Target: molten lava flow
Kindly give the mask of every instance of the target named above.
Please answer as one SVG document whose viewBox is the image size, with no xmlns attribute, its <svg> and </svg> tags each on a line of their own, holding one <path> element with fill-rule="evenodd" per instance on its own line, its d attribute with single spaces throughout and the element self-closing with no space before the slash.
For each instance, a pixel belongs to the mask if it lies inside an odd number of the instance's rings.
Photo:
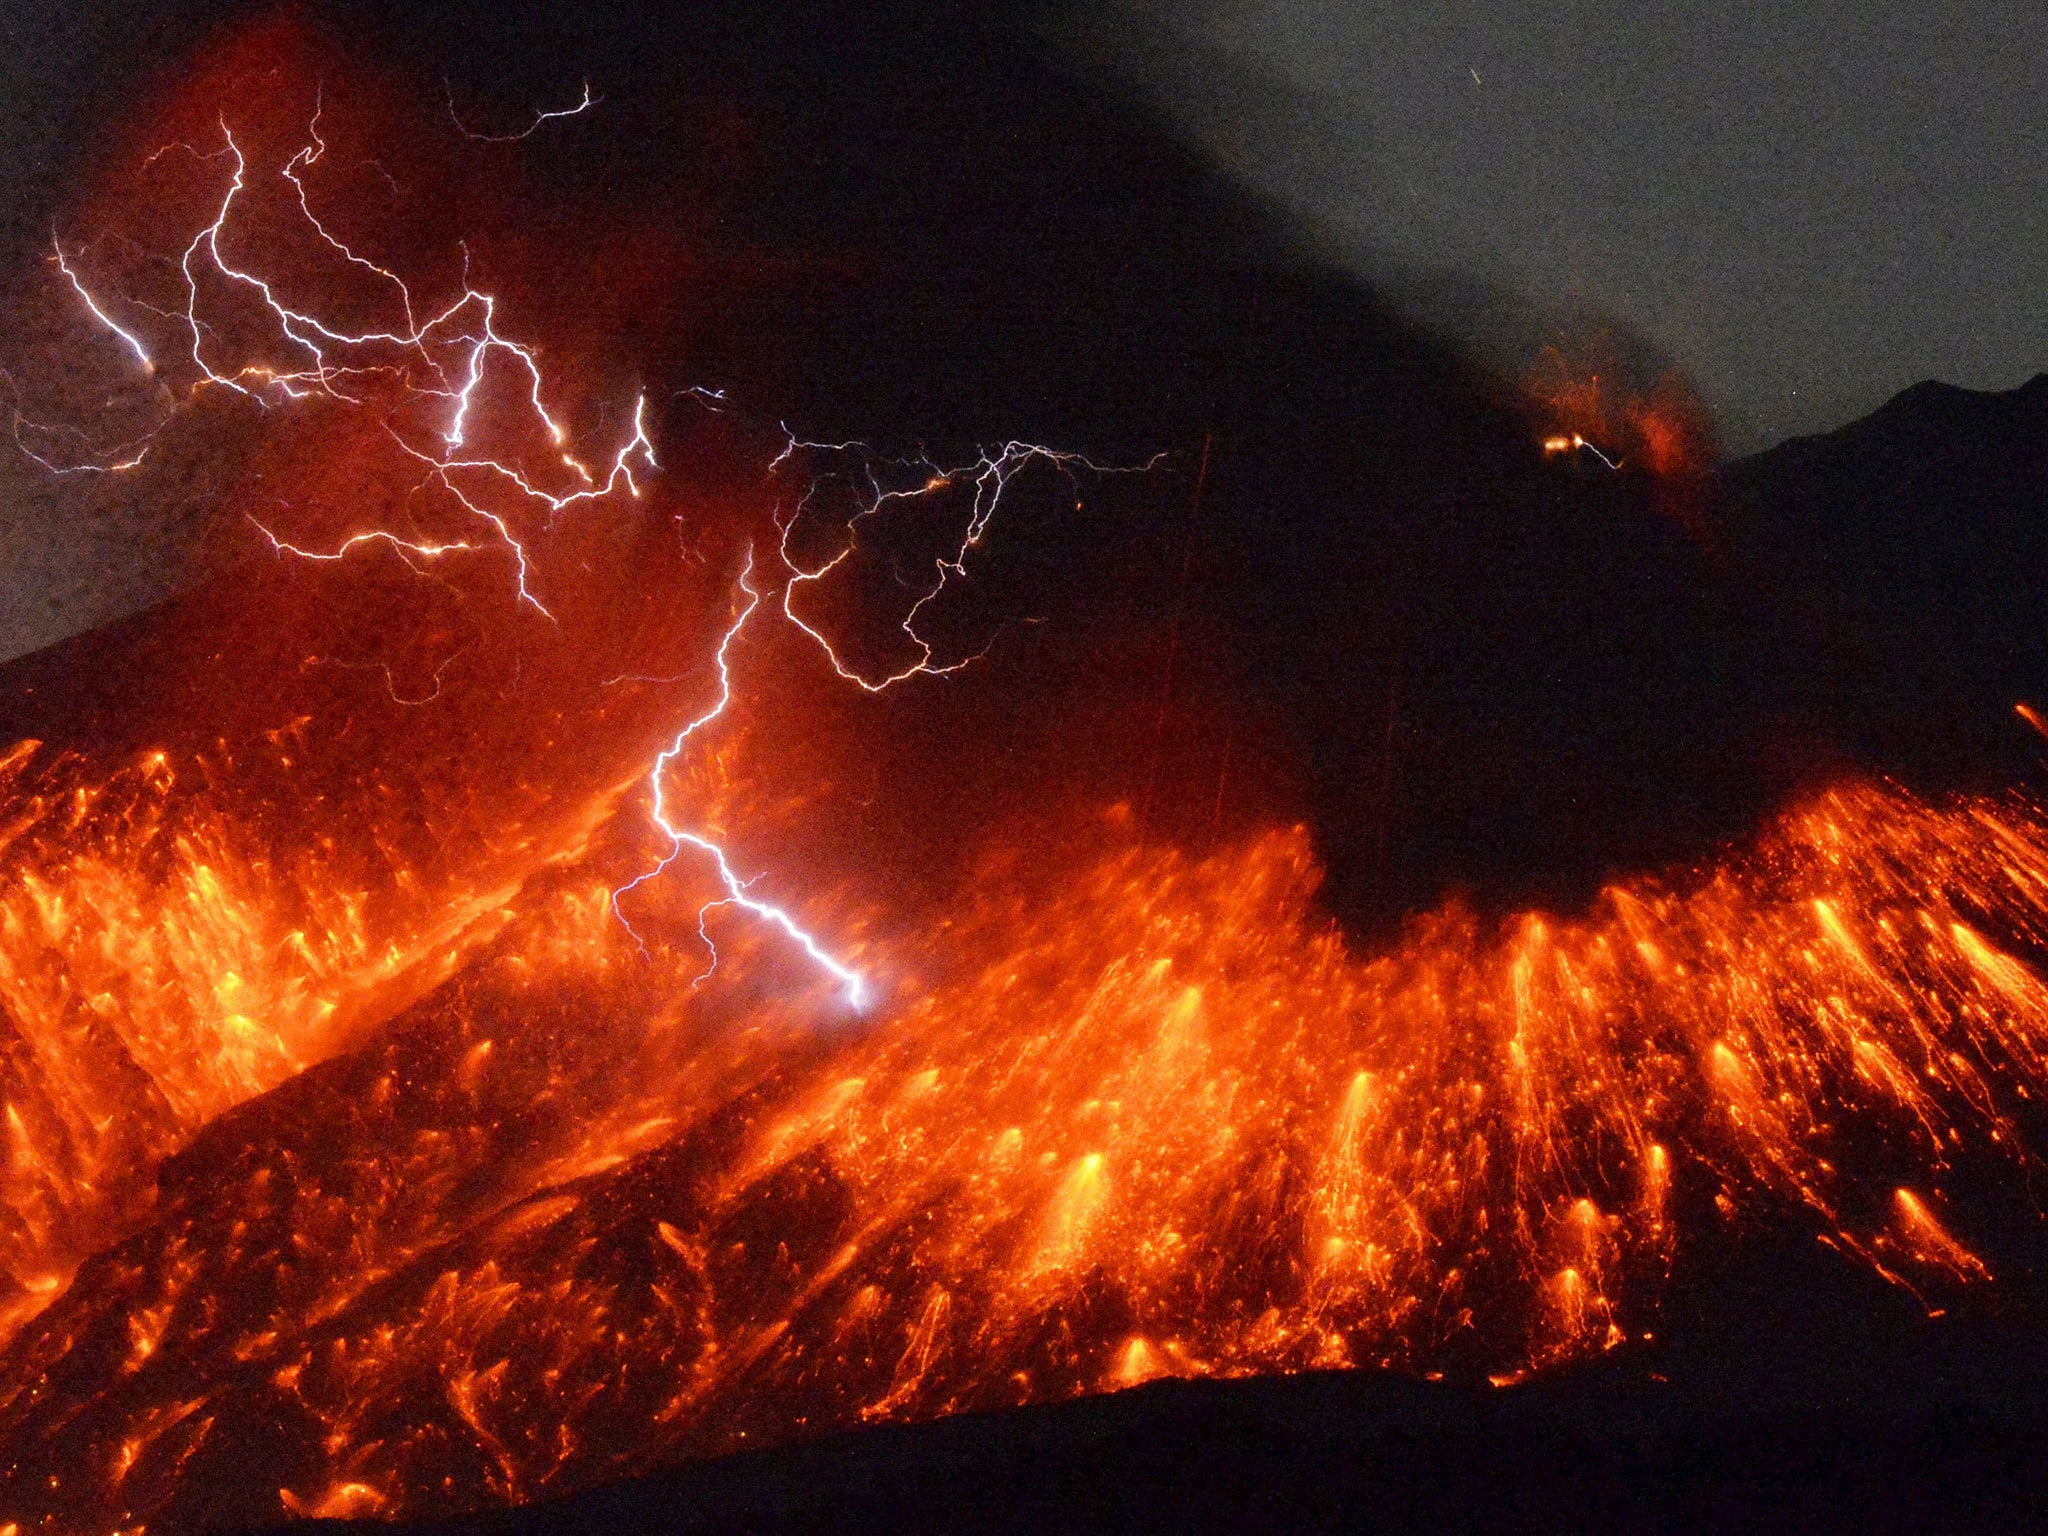
<svg viewBox="0 0 2048 1536">
<path fill-rule="evenodd" d="M 482 837 L 476 866 L 456 873 L 435 869 L 413 845 L 423 829 L 376 828 L 352 847 L 327 832 L 306 844 L 226 812 L 218 782 L 235 767 L 217 760 L 179 763 L 160 750 L 106 779 L 86 775 L 84 763 L 28 740 L 0 758 L 9 814 L 0 834 L 8 878 L 0 903 L 0 1094 L 4 1098 L 8 1156 L 0 1171 L 0 1221 L 8 1239 L 0 1271 L 0 1337 L 61 1289 L 75 1265 L 146 1212 L 155 1166 L 216 1116 L 283 1081 L 430 989 L 501 929 L 520 883 L 548 863 L 579 855 L 606 801 L 555 820 L 529 799 L 533 820 Z M 300 744 L 287 738 L 274 746 L 269 769 L 314 798 L 318 779 L 294 768 Z M 445 815 L 427 836 L 463 836 Z"/>
<path fill-rule="evenodd" d="M 736 928 L 717 973 L 703 981 L 687 915 L 715 889 L 670 892 L 681 942 L 641 955 L 609 916 L 605 887 L 569 872 L 530 896 L 489 950 L 358 1051 L 308 1071 L 202 1135 L 166 1170 L 156 1213 L 138 1235 L 95 1261 L 14 1347 L 0 1413 L 14 1501 L 84 1521 L 444 1510 L 565 1490 L 647 1465 L 846 1425 L 1102 1391 L 1150 1378 L 1368 1364 L 1516 1372 L 1618 1344 L 1641 1330 L 1702 1209 L 1739 1221 L 1793 1220 L 1914 1288 L 1973 1283 L 1990 1273 L 1944 1205 L 1947 1181 L 1971 1158 L 2021 1158 L 2020 1117 L 2048 1080 L 2048 987 L 2010 951 L 2048 933 L 2048 823 L 2016 801 L 1929 806 L 1888 790 L 1829 793 L 1721 867 L 1684 881 L 1616 886 L 1581 920 L 1524 917 L 1494 935 L 1457 908 L 1430 915 L 1383 956 L 1359 955 L 1312 915 L 1313 862 L 1299 833 L 1277 831 L 1200 860 L 1130 845 L 1112 816 L 1080 874 L 1014 863 L 937 932 L 892 937 L 865 919 L 871 967 L 904 980 L 889 1014 L 862 1031 L 829 1026 L 831 978 L 810 978 L 759 928 Z M 71 1472 L 60 1493 L 40 1493 L 43 1467 Z"/>
</svg>

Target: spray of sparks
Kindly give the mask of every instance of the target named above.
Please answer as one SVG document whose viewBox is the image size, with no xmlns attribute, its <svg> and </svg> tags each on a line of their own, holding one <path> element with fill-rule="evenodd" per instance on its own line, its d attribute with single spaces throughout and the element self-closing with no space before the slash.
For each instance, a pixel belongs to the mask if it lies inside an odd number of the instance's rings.
<svg viewBox="0 0 2048 1536">
<path fill-rule="evenodd" d="M 1612 457 L 1578 433 L 1554 435 L 1546 438 L 1543 443 L 1544 453 L 1555 456 L 1579 452 L 1589 452 L 1611 471 L 1619 471 L 1622 461 Z"/>
</svg>

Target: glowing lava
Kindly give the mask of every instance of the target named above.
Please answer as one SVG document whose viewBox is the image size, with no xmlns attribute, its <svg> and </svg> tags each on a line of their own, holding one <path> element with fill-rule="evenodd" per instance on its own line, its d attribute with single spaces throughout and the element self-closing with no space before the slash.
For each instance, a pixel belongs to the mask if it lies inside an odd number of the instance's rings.
<svg viewBox="0 0 2048 1536">
<path fill-rule="evenodd" d="M 1556 427 L 1541 439 L 1544 453 L 1555 456 L 1589 452 L 1610 470 L 1632 463 L 1665 482 L 1682 482 L 1703 477 L 1714 456 L 1707 415 L 1682 376 L 1670 371 L 1653 372 L 1625 357 L 1608 336 L 1595 335 L 1568 346 L 1547 346 L 1529 371 L 1524 386 L 1535 405 Z"/>
<path fill-rule="evenodd" d="M 2048 1086 L 2048 987 L 2012 950 L 2048 934 L 2048 824 L 2017 802 L 1932 807 L 1868 787 L 1825 795 L 1716 871 L 1613 888 L 1584 919 L 1523 918 L 1495 937 L 1456 908 L 1433 914 L 1384 955 L 1358 955 L 1312 914 L 1315 868 L 1300 834 L 1281 830 L 1200 860 L 1132 846 L 1112 816 L 1080 872 L 1016 863 L 935 933 L 868 938 L 880 964 L 924 983 L 870 1033 L 818 1032 L 827 994 L 802 985 L 761 929 L 741 936 L 708 979 L 693 945 L 653 941 L 644 960 L 581 874 L 531 885 L 490 950 L 372 1039 L 204 1132 L 176 1162 L 148 1222 L 53 1301 L 12 1349 L 0 1412 L 11 1507 L 51 1510 L 61 1525 L 323 1511 L 435 1512 L 562 1491 L 648 1465 L 880 1418 L 911 1418 L 1101 1390 L 1162 1374 L 1224 1375 L 1362 1364 L 1516 1374 L 1641 1334 L 1703 1208 L 1735 1221 L 1794 1221 L 1902 1283 L 1934 1292 L 1990 1274 L 1943 1199 L 1961 1163 L 2014 1158 L 2028 1100 Z M 243 1472 L 233 1450 L 274 1424 L 271 1460 Z"/>
</svg>

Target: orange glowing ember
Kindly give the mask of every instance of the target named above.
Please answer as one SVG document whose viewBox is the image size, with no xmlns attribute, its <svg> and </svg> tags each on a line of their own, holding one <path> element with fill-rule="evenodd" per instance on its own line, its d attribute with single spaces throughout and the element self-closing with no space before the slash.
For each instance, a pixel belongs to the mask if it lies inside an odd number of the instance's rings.
<svg viewBox="0 0 2048 1536">
<path fill-rule="evenodd" d="M 2048 1089 L 2048 817 L 2021 796 L 1936 802 L 1860 781 L 1814 795 L 1708 866 L 1616 882 L 1583 912 L 1490 922 L 1451 902 L 1366 950 L 1319 915 L 1310 834 L 1282 820 L 1204 851 L 1148 843 L 1121 802 L 960 825 L 973 875 L 929 899 L 837 847 L 833 830 L 895 787 L 859 753 L 920 681 L 997 664 L 929 627 L 1016 477 L 1092 473 L 1079 457 L 1014 442 L 953 468 L 795 442 L 688 500 L 673 425 L 625 391 L 596 433 L 500 303 L 467 277 L 431 300 L 322 224 L 307 246 L 364 309 L 347 321 L 239 218 L 266 205 L 305 241 L 314 212 L 288 185 L 321 151 L 254 147 L 226 127 L 197 147 L 206 220 L 180 232 L 168 303 L 123 310 L 114 288 L 72 262 L 83 336 L 150 374 L 175 432 L 196 389 L 314 418 L 326 509 L 276 494 L 257 571 L 224 602 L 226 634 L 280 636 L 273 697 L 210 701 L 223 720 L 144 751 L 19 741 L 0 754 L 0 1508 L 20 1530 L 191 1530 L 301 1516 L 429 1515 L 546 1497 L 671 1461 L 851 1426 L 1115 1390 L 1155 1379 L 1373 1366 L 1504 1380 L 1648 1337 L 1662 1284 L 1718 1223 L 1793 1225 L 1924 1297 L 1989 1280 L 2000 1261 L 1951 1196 L 1963 1172 L 2029 1162 L 2027 1106 Z M 868 652 L 838 637 L 838 585 L 909 505 L 951 523 Z M 800 474 L 848 453 L 865 490 L 821 528 Z M 1691 452 L 1645 419 L 1629 453 Z M 390 645 L 338 663 L 322 646 L 368 632 Z"/>
<path fill-rule="evenodd" d="M 196 1134 L 127 1239 L 42 1308 L 13 1346 L 1 1413 L 11 1492 L 64 1522 L 175 1517 L 195 1484 L 263 1510 L 439 1511 L 560 1491 L 648 1464 L 844 1425 L 1108 1390 L 1162 1374 L 1223 1375 L 1366 1364 L 1514 1372 L 1614 1346 L 1646 1329 L 1662 1276 L 1685 1256 L 1684 1210 L 1709 1201 L 1737 1220 L 1797 1219 L 1906 1286 L 1937 1289 L 1990 1274 L 1942 1211 L 1941 1185 L 1964 1151 L 2019 1157 L 2013 1113 L 2048 1084 L 2048 987 L 2011 950 L 2048 932 L 2048 823 L 2018 802 L 1932 806 L 1862 787 L 1826 795 L 1713 872 L 1612 888 L 1583 919 L 1522 918 L 1494 936 L 1454 907 L 1429 916 L 1384 955 L 1358 955 L 1312 914 L 1315 869 L 1300 834 L 1280 830 L 1202 859 L 1134 847 L 1111 816 L 1081 873 L 1015 867 L 931 934 L 869 933 L 867 965 L 911 983 L 867 1026 L 832 1025 L 831 987 L 757 930 L 738 930 L 709 982 L 685 921 L 644 960 L 609 914 L 605 888 L 572 868 L 527 882 L 461 973 L 347 1053 Z M 212 1030 L 179 1057 L 191 1125 L 290 1072 L 306 1041 L 186 993 L 178 1003 Z M 357 1001 L 365 972 L 312 965 L 332 941 L 271 949 L 246 987 Z M 279 1412 L 293 1428 L 275 1488 L 239 1482 L 227 1452 Z M 79 1179 L 17 1157 L 9 1208 L 32 1214 Z M 92 1058 L 38 1032 L 49 1084 L 95 1082 Z M 91 1381 L 91 1416 L 45 1383 Z M 41 1468 L 90 1470 L 45 1495 Z M 173 899 L 195 903 L 196 861 Z"/>
<path fill-rule="evenodd" d="M 1703 476 L 1713 459 L 1713 442 L 1704 409 L 1681 376 L 1668 370 L 1652 373 L 1624 358 L 1608 338 L 1598 336 L 1571 347 L 1546 346 L 1529 372 L 1524 386 L 1541 414 L 1554 427 L 1540 443 L 1546 455 L 1591 452 L 1611 468 L 1632 463 L 1663 481 L 1685 481 Z"/>
</svg>

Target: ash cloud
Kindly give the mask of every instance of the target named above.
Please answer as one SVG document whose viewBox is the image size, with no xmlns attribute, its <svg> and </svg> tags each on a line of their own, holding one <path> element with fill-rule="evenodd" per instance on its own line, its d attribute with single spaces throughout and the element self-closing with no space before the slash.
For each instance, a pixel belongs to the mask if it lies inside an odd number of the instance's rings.
<svg viewBox="0 0 2048 1536">
<path fill-rule="evenodd" d="M 2048 233 L 2037 196 L 2048 158 L 2036 103 L 2048 39 L 2031 7 L 2005 3 L 1872 9 L 1842 0 L 1749 13 L 1575 0 L 1538 9 L 1477 4 L 1162 3 L 1127 0 L 1110 8 L 1070 8 L 1054 28 L 1077 54 L 1151 100 L 1230 175 L 1283 211 L 1312 245 L 1369 277 L 1414 315 L 1496 355 L 1527 355 L 1531 332 L 1580 330 L 1592 316 L 1643 338 L 1694 377 L 1738 453 L 1855 418 L 1926 375 L 1977 389 L 2014 387 L 2048 360 L 2040 293 L 2048 286 Z"/>
<path fill-rule="evenodd" d="M 1090 790 L 1146 802 L 1157 835 L 1206 837 L 1248 818 L 1304 819 L 1314 827 L 1334 909 L 1365 922 L 1392 920 L 1463 884 L 1503 903 L 1580 900 L 1609 873 L 1689 859 L 1740 831 L 1849 744 L 1860 761 L 1892 766 L 1917 728 L 1910 711 L 1873 715 L 1869 698 L 1902 696 L 1889 663 L 1844 693 L 1837 661 L 1873 653 L 1867 637 L 1759 614 L 1745 588 L 1778 568 L 1730 560 L 1741 529 L 1667 514 L 1653 477 L 1550 463 L 1539 448 L 1552 419 L 1502 357 L 1543 330 L 1482 277 L 1458 279 L 1466 319 L 1309 239 L 1285 190 L 1246 185 L 1286 160 L 1300 196 L 1335 202 L 1361 184 L 1353 162 L 1274 147 L 1348 143 L 1314 91 L 1268 92 L 1230 59 L 1180 79 L 1181 130 L 1099 72 L 1140 18 L 1090 41 L 1043 14 L 968 7 L 936 18 L 915 7 L 703 6 L 681 21 L 570 5 L 454 6 L 421 12 L 332 4 L 313 13 L 367 59 L 403 61 L 438 118 L 448 91 L 481 121 L 520 124 L 589 83 L 604 105 L 505 151 L 517 207 L 480 232 L 559 356 L 598 348 L 653 395 L 714 384 L 741 410 L 801 425 L 804 435 L 951 456 L 1014 437 L 1129 463 L 1167 452 L 1179 473 L 1091 503 L 1087 515 L 1007 528 L 995 580 L 1037 583 L 1028 614 L 1067 634 L 1116 637 L 1138 702 L 1092 690 L 1087 709 L 1119 714 L 1120 749 L 1090 767 Z M 176 566 L 115 535 L 62 558 L 98 583 L 101 616 L 139 601 Z M 1057 719 L 1094 678 L 1056 667 L 1017 688 L 1017 714 Z M 1650 374 L 1659 349 L 1617 321 L 1604 367 Z M 1233 112 L 1247 144 L 1231 177 L 1196 140 Z M 180 528 L 158 501 L 131 514 L 148 527 Z M 1206 497 L 1193 506 L 1192 467 L 1208 452 Z"/>
</svg>

